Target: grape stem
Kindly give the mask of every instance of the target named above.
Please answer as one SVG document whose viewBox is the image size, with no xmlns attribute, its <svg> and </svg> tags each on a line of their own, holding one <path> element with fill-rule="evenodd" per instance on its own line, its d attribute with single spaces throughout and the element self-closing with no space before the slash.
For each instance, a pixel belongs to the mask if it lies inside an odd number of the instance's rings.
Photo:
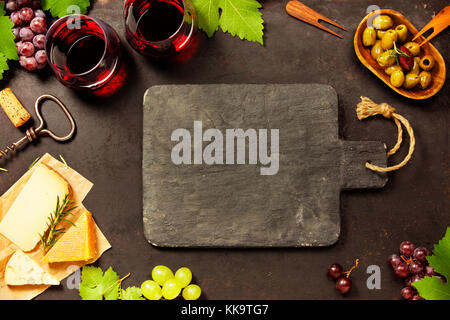
<svg viewBox="0 0 450 320">
<path fill-rule="evenodd" d="M 407 261 L 406 259 L 402 254 L 401 257 L 408 266 L 411 262 L 416 260 L 417 259 L 410 257 Z"/>
<path fill-rule="evenodd" d="M 349 278 L 352 271 L 357 267 L 359 263 L 359 259 L 356 259 L 355 261 L 355 265 L 351 267 L 348 271 L 344 272 L 345 275 L 346 273 L 346 277 Z"/>
<path fill-rule="evenodd" d="M 120 283 L 119 288 L 120 291 L 120 286 L 123 280 L 124 280 L 130 276 L 130 273 L 128 273 L 128 274 L 121 279 L 120 279 L 116 281 L 105 290 L 103 291 L 102 296 L 103 296 L 113 287 L 119 282 Z"/>
</svg>

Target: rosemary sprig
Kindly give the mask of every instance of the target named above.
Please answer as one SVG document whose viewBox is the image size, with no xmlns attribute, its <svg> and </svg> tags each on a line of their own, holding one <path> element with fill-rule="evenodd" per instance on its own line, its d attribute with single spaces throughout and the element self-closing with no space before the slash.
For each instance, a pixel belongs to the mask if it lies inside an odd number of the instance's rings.
<svg viewBox="0 0 450 320">
<path fill-rule="evenodd" d="M 393 46 L 394 46 L 391 54 L 389 54 L 388 58 L 395 58 L 397 65 L 401 64 L 399 62 L 398 56 L 404 56 L 409 58 L 410 56 L 397 48 L 396 44 L 394 41 Z"/>
<path fill-rule="evenodd" d="M 57 196 L 57 199 L 55 211 L 51 213 L 48 219 L 46 232 L 40 236 L 43 247 L 44 252 L 51 248 L 57 241 L 57 237 L 62 234 L 65 233 L 65 229 L 63 227 L 59 227 L 60 222 L 66 222 L 72 225 L 75 224 L 65 218 L 69 215 L 73 215 L 72 211 L 76 208 L 73 201 L 69 199 L 68 194 L 66 194 L 61 204 L 60 201 L 59 196 Z"/>
<path fill-rule="evenodd" d="M 31 164 L 29 167 L 30 170 L 38 161 L 39 161 L 40 157 L 37 157 Z"/>
<path fill-rule="evenodd" d="M 66 168 L 68 168 L 68 164 L 67 163 L 63 157 L 64 156 L 60 155 L 59 156 Z"/>
</svg>

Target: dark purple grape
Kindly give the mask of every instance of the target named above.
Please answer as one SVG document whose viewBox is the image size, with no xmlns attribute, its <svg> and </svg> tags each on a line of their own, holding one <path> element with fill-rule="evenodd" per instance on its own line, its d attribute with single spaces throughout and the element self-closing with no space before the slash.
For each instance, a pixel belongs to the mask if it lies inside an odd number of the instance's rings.
<svg viewBox="0 0 450 320">
<path fill-rule="evenodd" d="M 19 63 L 23 68 L 25 64 L 25 61 L 27 57 L 21 55 L 19 58 Z"/>
<path fill-rule="evenodd" d="M 20 39 L 20 27 L 16 27 L 12 29 L 13 33 L 15 37 L 15 41 L 21 40 Z"/>
<path fill-rule="evenodd" d="M 405 278 L 409 276 L 410 272 L 409 267 L 406 263 L 402 263 L 395 267 L 394 270 L 396 275 L 401 278 Z"/>
<path fill-rule="evenodd" d="M 23 20 L 21 19 L 18 11 L 11 12 L 10 19 L 13 23 L 15 27 L 18 27 L 22 25 L 23 24 Z"/>
<path fill-rule="evenodd" d="M 37 34 L 41 34 L 45 32 L 47 27 L 45 18 L 37 17 L 30 22 L 30 28 Z"/>
<path fill-rule="evenodd" d="M 41 6 L 41 1 L 39 0 L 32 0 L 31 4 L 31 8 L 35 10 L 40 8 Z"/>
<path fill-rule="evenodd" d="M 27 7 L 26 7 L 19 9 L 19 15 L 22 21 L 29 23 L 34 17 L 34 12 L 31 8 Z"/>
<path fill-rule="evenodd" d="M 400 256 L 396 254 L 392 254 L 388 259 L 388 263 L 394 268 L 398 266 L 399 264 L 403 262 L 403 261 Z"/>
<path fill-rule="evenodd" d="M 430 277 L 436 275 L 435 271 L 434 270 L 431 266 L 426 266 L 425 269 L 425 276 L 429 276 Z"/>
<path fill-rule="evenodd" d="M 45 35 L 39 34 L 40 35 L 36 35 L 33 39 L 33 44 L 37 50 L 41 50 L 44 49 L 45 43 Z"/>
<path fill-rule="evenodd" d="M 17 52 L 20 54 L 21 51 L 23 46 L 23 42 L 22 41 L 18 41 L 16 44 Z"/>
<path fill-rule="evenodd" d="M 20 8 L 25 7 L 27 7 L 31 5 L 31 0 L 17 0 L 17 2 Z"/>
<path fill-rule="evenodd" d="M 9 0 L 5 5 L 5 7 L 6 11 L 10 13 L 15 11 L 19 9 L 19 6 L 17 2 L 15 1 L 13 1 Z"/>
<path fill-rule="evenodd" d="M 411 281 L 411 277 L 407 277 L 404 282 L 406 287 L 412 287 Z"/>
<path fill-rule="evenodd" d="M 43 63 L 45 64 L 37 64 L 37 69 L 41 70 L 42 69 L 46 67 L 47 65 L 47 63 Z"/>
<path fill-rule="evenodd" d="M 35 9 L 34 15 L 35 13 L 35 17 L 40 17 L 45 19 L 46 17 L 46 15 L 44 11 L 40 9 L 36 10 Z"/>
<path fill-rule="evenodd" d="M 422 264 L 418 261 L 412 261 L 409 265 L 410 272 L 413 274 L 421 274 L 424 270 L 424 268 Z"/>
<path fill-rule="evenodd" d="M 336 283 L 336 290 L 340 292 L 341 294 L 345 294 L 349 292 L 352 286 L 352 281 L 348 278 L 344 276 L 338 279 Z"/>
<path fill-rule="evenodd" d="M 409 300 L 426 300 L 424 299 L 419 295 L 415 295 Z"/>
<path fill-rule="evenodd" d="M 35 58 L 36 60 L 39 65 L 45 65 L 47 62 L 47 58 L 45 50 L 38 50 L 35 54 Z"/>
<path fill-rule="evenodd" d="M 413 255 L 415 249 L 413 244 L 409 241 L 403 241 L 400 245 L 400 254 L 406 257 L 409 257 Z"/>
<path fill-rule="evenodd" d="M 404 299 L 409 300 L 413 297 L 415 292 L 414 292 L 413 288 L 409 287 L 404 287 L 401 291 L 401 295 Z"/>
<path fill-rule="evenodd" d="M 335 280 L 339 278 L 342 274 L 344 270 L 343 271 L 343 267 L 339 264 L 332 264 L 328 269 L 328 276 Z"/>
<path fill-rule="evenodd" d="M 418 275 L 416 274 L 412 276 L 411 277 L 411 284 L 413 284 L 413 283 L 421 280 L 422 278 L 423 280 L 423 276 L 422 275 Z"/>
<path fill-rule="evenodd" d="M 37 63 L 35 58 L 33 57 L 28 57 L 24 59 L 23 67 L 27 70 L 30 71 L 32 71 L 36 70 L 38 64 Z"/>
<path fill-rule="evenodd" d="M 30 57 L 34 55 L 35 51 L 34 45 L 30 42 L 23 42 L 21 49 L 19 53 L 21 55 L 28 57 Z"/>
<path fill-rule="evenodd" d="M 20 29 L 19 35 L 22 41 L 32 41 L 35 35 L 33 31 L 28 27 L 25 27 Z"/>
<path fill-rule="evenodd" d="M 419 261 L 424 263 L 427 262 L 426 258 L 429 254 L 428 250 L 426 248 L 422 247 L 419 247 L 415 249 L 413 255 L 415 259 Z"/>
</svg>

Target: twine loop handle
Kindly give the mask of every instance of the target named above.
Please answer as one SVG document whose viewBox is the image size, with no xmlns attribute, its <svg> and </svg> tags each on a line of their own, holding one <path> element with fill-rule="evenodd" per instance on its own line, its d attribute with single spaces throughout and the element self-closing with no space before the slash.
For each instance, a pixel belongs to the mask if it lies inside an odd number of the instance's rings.
<svg viewBox="0 0 450 320">
<path fill-rule="evenodd" d="M 371 116 L 380 115 L 388 119 L 393 119 L 397 126 L 398 132 L 397 142 L 393 148 L 387 152 L 388 157 L 396 153 L 402 144 L 403 138 L 403 132 L 402 125 L 404 126 L 410 137 L 410 144 L 408 153 L 404 159 L 399 164 L 385 168 L 374 165 L 368 162 L 365 165 L 368 169 L 379 172 L 388 172 L 397 170 L 406 165 L 411 158 L 415 147 L 415 139 L 413 130 L 407 119 L 397 113 L 395 108 L 386 103 L 377 104 L 367 97 L 361 96 L 361 101 L 357 104 L 356 113 L 359 120 L 362 120 Z"/>
</svg>

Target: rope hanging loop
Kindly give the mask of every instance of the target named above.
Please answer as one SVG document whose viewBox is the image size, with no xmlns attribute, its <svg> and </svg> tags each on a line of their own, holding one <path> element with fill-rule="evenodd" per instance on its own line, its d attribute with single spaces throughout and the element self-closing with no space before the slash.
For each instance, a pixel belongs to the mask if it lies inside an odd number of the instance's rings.
<svg viewBox="0 0 450 320">
<path fill-rule="evenodd" d="M 385 168 L 374 165 L 368 162 L 365 165 L 368 169 L 379 172 L 388 172 L 397 170 L 406 165 L 411 158 L 415 147 L 415 141 L 414 132 L 410 124 L 407 119 L 397 113 L 395 108 L 386 103 L 377 104 L 367 97 L 362 96 L 361 101 L 357 104 L 356 113 L 359 120 L 365 119 L 371 116 L 380 115 L 388 119 L 393 119 L 397 127 L 398 131 L 397 143 L 395 145 L 387 154 L 388 157 L 396 153 L 399 149 L 403 140 L 403 132 L 402 125 L 404 126 L 410 137 L 410 144 L 408 153 L 404 159 L 399 164 Z"/>
</svg>

